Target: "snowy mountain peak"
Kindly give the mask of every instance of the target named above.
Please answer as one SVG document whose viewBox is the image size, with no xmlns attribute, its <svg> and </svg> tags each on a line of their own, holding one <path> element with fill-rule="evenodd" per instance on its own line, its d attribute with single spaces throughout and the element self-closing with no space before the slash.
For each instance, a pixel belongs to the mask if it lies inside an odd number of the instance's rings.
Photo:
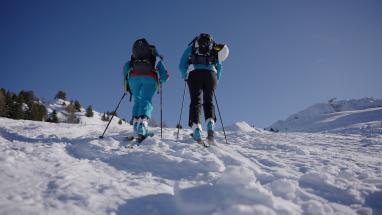
<svg viewBox="0 0 382 215">
<path fill-rule="evenodd" d="M 357 133 L 380 133 L 382 130 L 382 100 L 373 98 L 363 98 L 359 99 L 339 100 L 332 99 L 325 103 L 319 103 L 311 106 L 306 109 L 291 115 L 285 120 L 279 120 L 267 128 L 270 129 L 287 132 L 288 131 L 311 132 L 334 132 Z"/>
<path fill-rule="evenodd" d="M 287 120 L 299 118 L 308 118 L 317 116 L 317 115 L 333 113 L 337 112 L 350 111 L 359 110 L 363 110 L 371 108 L 375 108 L 382 107 L 382 100 L 377 99 L 373 98 L 360 98 L 362 99 L 358 99 L 340 100 L 338 101 L 334 99 L 332 99 L 325 103 L 319 103 L 311 106 L 304 110 L 290 116 Z"/>
</svg>

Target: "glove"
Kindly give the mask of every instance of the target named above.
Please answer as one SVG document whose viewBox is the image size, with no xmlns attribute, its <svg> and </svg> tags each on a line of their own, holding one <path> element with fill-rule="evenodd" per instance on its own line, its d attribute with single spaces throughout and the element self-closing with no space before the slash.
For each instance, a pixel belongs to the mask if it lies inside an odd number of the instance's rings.
<svg viewBox="0 0 382 215">
<path fill-rule="evenodd" d="M 130 91 L 129 85 L 127 80 L 124 80 L 123 87 L 124 87 L 124 91 L 125 93 L 129 93 Z"/>
</svg>

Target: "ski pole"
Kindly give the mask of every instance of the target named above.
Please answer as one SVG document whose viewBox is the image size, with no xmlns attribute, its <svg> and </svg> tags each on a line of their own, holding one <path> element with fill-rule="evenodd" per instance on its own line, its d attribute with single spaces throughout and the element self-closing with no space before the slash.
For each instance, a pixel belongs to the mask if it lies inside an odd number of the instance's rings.
<svg viewBox="0 0 382 215">
<path fill-rule="evenodd" d="M 227 138 L 224 125 L 223 123 L 223 119 L 222 119 L 218 103 L 215 92 L 214 94 L 215 101 L 218 111 L 218 112 L 220 119 L 223 130 L 224 135 L 226 143 L 227 145 L 228 143 Z"/>
<path fill-rule="evenodd" d="M 160 85 L 160 118 L 161 134 L 161 140 L 163 137 L 163 130 L 162 132 L 163 126 L 163 111 L 162 104 L 163 106 L 163 101 L 162 97 L 163 93 L 162 85 Z"/>
<path fill-rule="evenodd" d="M 183 94 L 182 99 L 181 108 L 179 120 L 177 127 L 178 125 L 177 138 L 176 137 L 177 141 L 179 137 L 180 126 L 182 125 L 180 125 L 182 114 L 184 100 L 186 87 L 186 82 L 185 80 Z"/>
<path fill-rule="evenodd" d="M 125 91 L 117 106 L 113 113 L 113 114 L 106 127 L 102 135 L 98 137 L 101 139 L 103 139 L 104 135 L 110 124 L 112 120 L 115 115 L 118 108 L 119 108 L 120 104 L 125 96 L 126 96 L 126 95 Z"/>
</svg>

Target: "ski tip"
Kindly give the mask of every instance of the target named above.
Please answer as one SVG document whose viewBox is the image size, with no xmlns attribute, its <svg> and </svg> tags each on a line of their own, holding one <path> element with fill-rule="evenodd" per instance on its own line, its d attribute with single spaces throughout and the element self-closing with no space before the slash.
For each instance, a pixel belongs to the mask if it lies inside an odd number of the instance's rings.
<svg viewBox="0 0 382 215">
<path fill-rule="evenodd" d="M 208 143 L 202 140 L 198 140 L 200 141 L 196 141 L 197 143 L 207 148 L 208 147 L 210 146 Z"/>
</svg>

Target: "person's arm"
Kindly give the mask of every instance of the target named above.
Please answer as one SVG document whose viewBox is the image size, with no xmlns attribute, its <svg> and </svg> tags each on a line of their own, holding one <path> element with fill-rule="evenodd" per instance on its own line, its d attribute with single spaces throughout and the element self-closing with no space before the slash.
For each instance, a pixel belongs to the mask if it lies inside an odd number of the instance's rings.
<svg viewBox="0 0 382 215">
<path fill-rule="evenodd" d="M 127 61 L 124 66 L 123 69 L 123 73 L 125 78 L 126 77 L 130 71 L 131 67 L 130 66 L 130 61 Z"/>
<path fill-rule="evenodd" d="M 188 63 L 191 52 L 191 47 L 188 47 L 184 52 L 182 56 L 179 64 L 179 68 L 181 75 L 181 77 L 185 80 L 187 80 L 188 76 L 188 68 L 189 64 Z"/>
<path fill-rule="evenodd" d="M 129 73 L 131 69 L 130 65 L 130 61 L 129 61 L 124 65 L 123 70 L 123 87 L 125 92 L 129 92 L 128 79 Z"/>
<path fill-rule="evenodd" d="M 216 67 L 217 73 L 217 80 L 220 80 L 222 69 L 222 64 L 219 62 L 218 62 L 215 67 Z"/>
<path fill-rule="evenodd" d="M 169 75 L 167 70 L 162 62 L 163 61 L 159 61 L 157 64 L 157 69 L 159 77 L 160 82 L 161 84 L 166 82 L 169 78 Z"/>
</svg>

